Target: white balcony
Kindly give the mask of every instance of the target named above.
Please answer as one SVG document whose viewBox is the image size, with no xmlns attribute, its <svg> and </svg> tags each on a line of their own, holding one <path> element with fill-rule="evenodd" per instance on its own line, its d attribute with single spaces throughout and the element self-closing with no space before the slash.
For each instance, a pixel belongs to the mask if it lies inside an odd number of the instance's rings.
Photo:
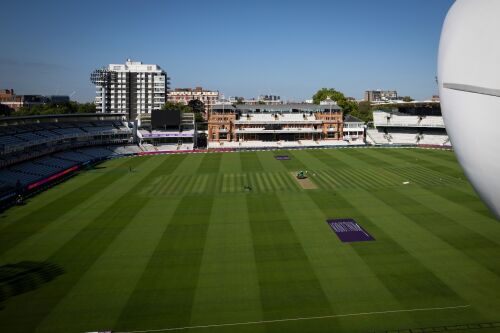
<svg viewBox="0 0 500 333">
<path fill-rule="evenodd" d="M 264 128 L 246 128 L 242 129 L 236 129 L 235 132 L 240 134 L 247 133 L 322 133 L 322 129 L 304 128 L 286 128 L 278 130 L 267 130 Z"/>
</svg>

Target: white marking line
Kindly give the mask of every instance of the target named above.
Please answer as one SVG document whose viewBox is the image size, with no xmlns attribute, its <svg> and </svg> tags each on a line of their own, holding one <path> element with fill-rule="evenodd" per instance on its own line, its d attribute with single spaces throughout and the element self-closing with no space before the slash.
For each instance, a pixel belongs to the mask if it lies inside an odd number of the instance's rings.
<svg viewBox="0 0 500 333">
<path fill-rule="evenodd" d="M 464 305 L 444 307 L 423 308 L 395 310 L 381 311 L 367 312 L 333 315 L 323 316 L 307 317 L 291 318 L 271 320 L 255 321 L 233 323 L 217 324 L 202 325 L 181 327 L 146 330 L 126 331 L 116 332 L 119 333 L 144 333 L 157 332 L 176 331 L 192 329 L 197 329 L 219 327 L 247 325 L 252 325 L 281 322 L 294 321 L 310 320 L 345 317 L 358 316 L 382 314 L 386 314 L 408 312 L 428 311 L 445 310 L 467 308 L 471 306 L 469 303 L 468 305 Z"/>
</svg>

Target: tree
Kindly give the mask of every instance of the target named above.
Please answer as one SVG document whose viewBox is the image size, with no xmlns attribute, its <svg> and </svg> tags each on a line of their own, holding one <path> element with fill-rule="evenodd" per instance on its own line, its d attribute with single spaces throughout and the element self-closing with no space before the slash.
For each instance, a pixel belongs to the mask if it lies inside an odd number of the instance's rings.
<svg viewBox="0 0 500 333">
<path fill-rule="evenodd" d="M 190 101 L 189 101 L 188 105 L 192 110 L 195 114 L 204 113 L 205 111 L 205 107 L 204 103 L 200 100 L 199 99 L 195 99 Z"/>
<path fill-rule="evenodd" d="M 325 100 L 329 97 L 334 101 L 338 103 L 339 101 L 346 100 L 344 94 L 332 88 L 322 88 L 316 92 L 313 96 L 313 103 L 316 104 L 320 104 L 320 102 Z"/>
<path fill-rule="evenodd" d="M 415 100 L 413 99 L 409 96 L 403 96 L 402 99 L 404 102 L 411 102 Z"/>
<path fill-rule="evenodd" d="M 238 105 L 239 104 L 244 104 L 244 98 L 242 97 L 236 97 L 235 100 L 236 98 L 236 102 L 234 104 Z"/>
<path fill-rule="evenodd" d="M 358 106 L 357 111 L 352 112 L 351 114 L 356 117 L 366 122 L 374 120 L 373 119 L 373 110 L 370 102 L 366 101 L 358 102 Z"/>
<path fill-rule="evenodd" d="M 162 110 L 178 110 L 182 113 L 192 113 L 193 111 L 193 110 L 190 106 L 180 103 L 167 102 L 163 105 Z"/>
<path fill-rule="evenodd" d="M 338 91 L 333 88 L 322 88 L 316 92 L 313 97 L 313 103 L 318 104 L 322 101 L 326 100 L 328 97 L 337 103 L 343 110 L 344 114 L 355 113 L 358 109 L 358 105 L 356 101 L 348 100 L 343 93 Z"/>
<path fill-rule="evenodd" d="M 96 111 L 96 107 L 94 103 L 83 103 L 77 105 L 77 113 L 95 113 Z"/>
</svg>

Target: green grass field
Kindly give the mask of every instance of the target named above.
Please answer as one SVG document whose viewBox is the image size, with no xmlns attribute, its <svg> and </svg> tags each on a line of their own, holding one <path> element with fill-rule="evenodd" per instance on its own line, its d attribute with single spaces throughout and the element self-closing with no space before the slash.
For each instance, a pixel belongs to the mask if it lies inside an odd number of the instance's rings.
<svg viewBox="0 0 500 333">
<path fill-rule="evenodd" d="M 0 265 L 15 264 L 26 260 L 52 263 L 65 272 L 51 281 L 38 284 L 36 289 L 7 298 L 0 306 L 0 332 L 80 332 L 110 329 L 123 332 L 186 328 L 172 331 L 208 332 L 364 332 L 500 321 L 500 222 L 495 220 L 475 194 L 450 151 L 406 149 L 337 149 L 289 151 L 195 154 L 126 158 L 108 161 L 28 200 L 27 205 L 10 208 L 0 219 Z M 330 218 L 353 218 L 377 240 L 369 242 L 341 243 L 325 221 Z M 318 189 L 303 190 L 289 172 L 307 169 Z M 291 161 L 277 161 L 273 155 L 290 155 Z M 467 331 L 494 332 L 499 328 Z M 252 185 L 253 191 L 245 192 L 244 185 Z"/>
</svg>

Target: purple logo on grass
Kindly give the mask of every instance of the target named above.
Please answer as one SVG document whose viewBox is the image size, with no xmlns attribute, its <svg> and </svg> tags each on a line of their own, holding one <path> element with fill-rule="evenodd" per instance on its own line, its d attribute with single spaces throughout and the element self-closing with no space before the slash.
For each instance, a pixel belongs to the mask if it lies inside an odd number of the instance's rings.
<svg viewBox="0 0 500 333">
<path fill-rule="evenodd" d="M 348 218 L 346 219 L 331 219 L 327 220 L 327 222 L 331 228 L 342 242 L 372 241 L 376 240 L 353 219 Z"/>
<path fill-rule="evenodd" d="M 278 160 L 290 160 L 290 157 L 286 155 L 278 155 L 274 157 Z"/>
</svg>

